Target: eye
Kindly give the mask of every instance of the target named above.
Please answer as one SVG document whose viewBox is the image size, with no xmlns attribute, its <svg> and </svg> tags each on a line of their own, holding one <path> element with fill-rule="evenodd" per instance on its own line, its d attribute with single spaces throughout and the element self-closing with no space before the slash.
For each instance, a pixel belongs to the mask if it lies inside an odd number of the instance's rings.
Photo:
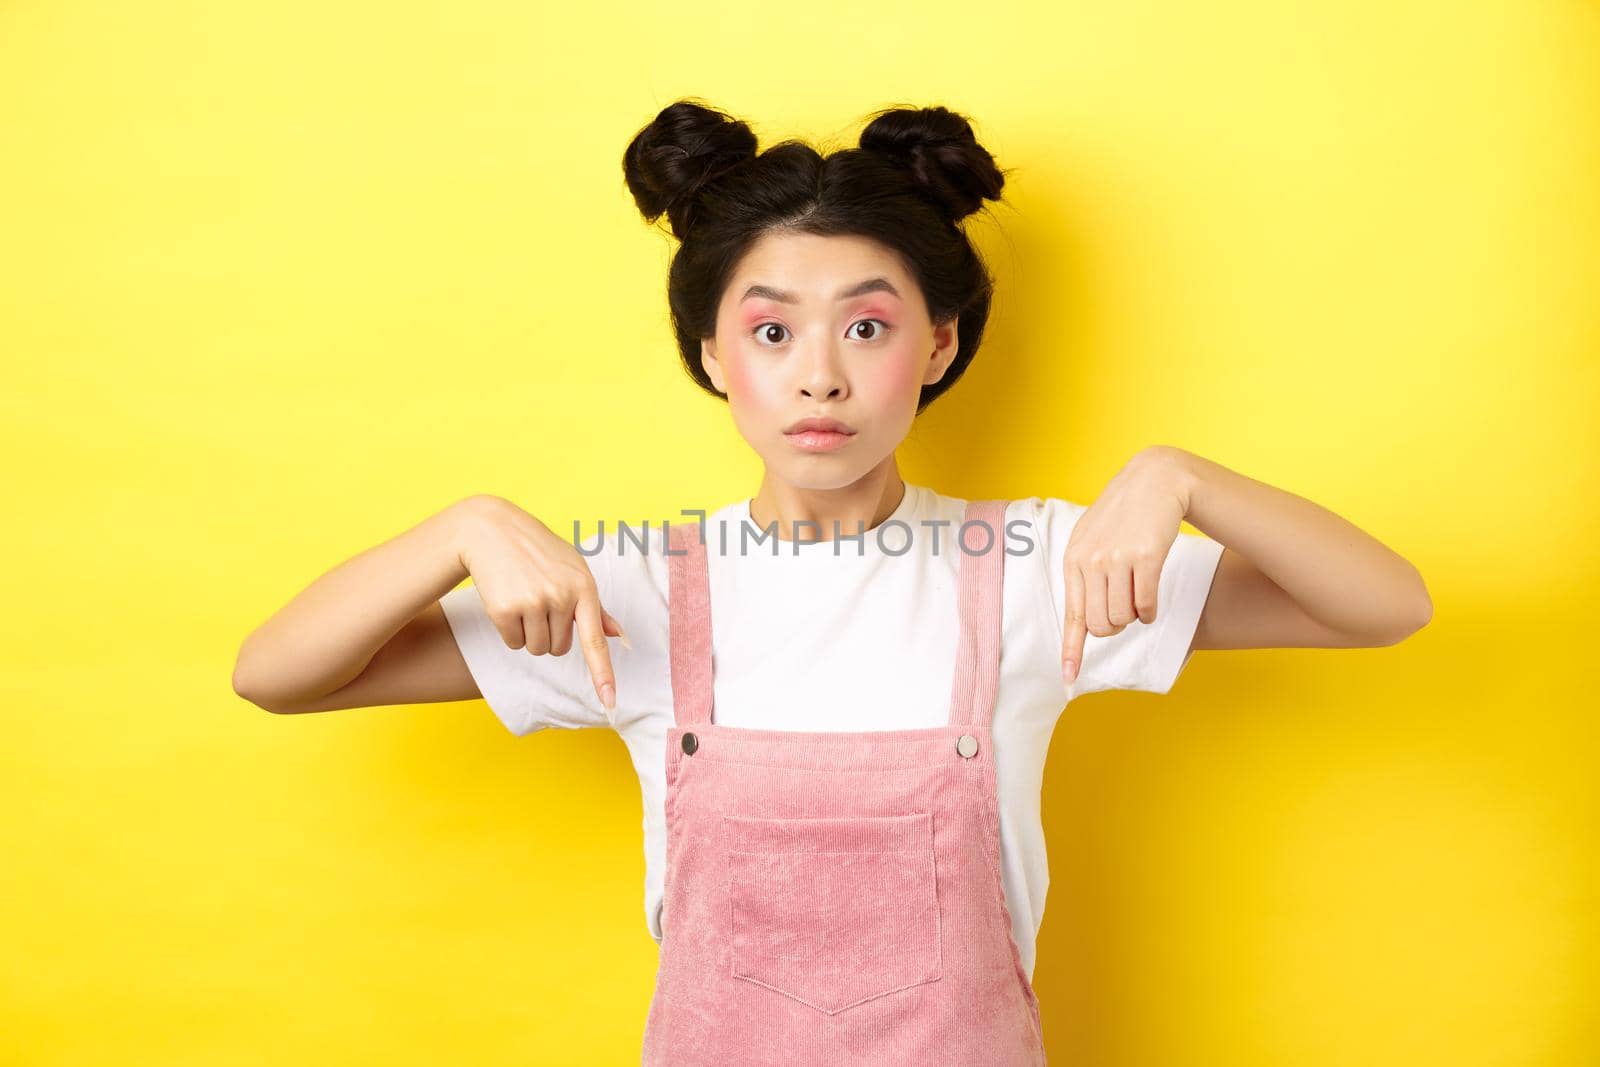
<svg viewBox="0 0 1600 1067">
<path fill-rule="evenodd" d="M 873 330 L 870 335 L 858 339 L 870 341 L 881 339 L 881 335 L 887 333 L 890 328 L 888 324 L 879 319 L 865 319 L 853 324 L 851 329 L 869 324 L 878 327 Z"/>
<path fill-rule="evenodd" d="M 782 343 L 781 340 L 772 340 L 771 331 L 777 331 L 784 334 L 788 332 L 787 327 L 775 322 L 769 322 L 758 325 L 752 331 L 758 342 L 769 347 Z M 853 331 L 862 326 L 870 324 L 874 327 L 867 336 L 855 335 L 858 340 L 867 341 L 880 340 L 891 328 L 886 322 L 874 318 L 859 320 L 849 328 Z"/>
<path fill-rule="evenodd" d="M 770 339 L 769 332 L 774 330 L 783 332 L 787 332 L 787 328 L 777 323 L 769 323 L 758 325 L 753 331 L 759 342 L 762 343 L 762 338 L 766 338 Z"/>
</svg>

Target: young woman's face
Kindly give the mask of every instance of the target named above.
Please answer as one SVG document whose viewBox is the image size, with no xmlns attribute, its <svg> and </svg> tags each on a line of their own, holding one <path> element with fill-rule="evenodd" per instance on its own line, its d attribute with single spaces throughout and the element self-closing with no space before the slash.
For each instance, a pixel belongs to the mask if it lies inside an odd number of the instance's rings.
<svg viewBox="0 0 1600 1067">
<path fill-rule="evenodd" d="M 890 456 L 912 427 L 922 386 L 939 381 L 955 356 L 958 342 L 955 321 L 934 327 L 919 287 L 891 250 L 862 237 L 773 234 L 759 240 L 738 265 L 719 305 L 715 336 L 702 342 L 702 364 L 715 387 L 726 395 L 738 430 L 765 462 L 768 473 L 800 488 L 830 489 L 854 484 Z M 835 419 L 853 431 L 842 436 L 788 431 L 800 420 L 813 417 Z"/>
</svg>

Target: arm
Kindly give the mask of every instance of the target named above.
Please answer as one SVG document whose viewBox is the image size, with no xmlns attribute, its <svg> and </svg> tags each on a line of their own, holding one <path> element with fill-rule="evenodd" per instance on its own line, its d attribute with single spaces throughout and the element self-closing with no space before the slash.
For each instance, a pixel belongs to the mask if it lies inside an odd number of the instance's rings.
<svg viewBox="0 0 1600 1067">
<path fill-rule="evenodd" d="M 476 503 L 470 497 L 439 512 L 414 527 L 338 565 L 320 577 L 246 637 L 240 649 L 232 676 L 235 693 L 272 712 L 306 712 L 365 706 L 474 699 L 480 695 L 444 619 L 438 600 L 468 575 L 459 548 L 463 527 Z"/>
<path fill-rule="evenodd" d="M 1250 478 L 1190 452 L 1170 446 L 1156 446 L 1148 451 L 1152 461 L 1172 478 L 1189 523 L 1225 546 L 1191 648 L 1196 649 L 1288 647 L 1372 647 L 1394 645 L 1430 621 L 1433 604 L 1419 572 L 1411 563 L 1345 519 L 1307 499 Z"/>
<path fill-rule="evenodd" d="M 590 567 L 578 551 L 534 517 L 503 498 L 480 494 L 459 502 L 325 573 L 245 639 L 232 676 L 235 692 L 268 711 L 291 713 L 354 707 L 471 699 L 481 695 L 439 601 L 464 578 L 472 577 L 485 612 L 505 646 L 535 655 L 566 655 L 576 627 L 584 661 L 600 701 L 608 709 L 614 707 L 615 678 L 605 637 L 622 635 L 619 623 L 602 607 Z"/>
</svg>

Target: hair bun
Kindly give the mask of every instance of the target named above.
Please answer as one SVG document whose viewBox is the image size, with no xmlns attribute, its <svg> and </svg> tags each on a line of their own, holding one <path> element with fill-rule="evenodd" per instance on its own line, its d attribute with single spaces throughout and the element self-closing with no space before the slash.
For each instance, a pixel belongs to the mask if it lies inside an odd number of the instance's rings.
<svg viewBox="0 0 1600 1067">
<path fill-rule="evenodd" d="M 693 223 L 693 208 L 703 187 L 756 155 L 757 139 L 748 125 L 708 106 L 686 99 L 668 105 L 632 138 L 624 153 L 623 166 L 625 181 L 646 221 L 653 222 L 666 213 L 674 233 L 681 241 Z"/>
<path fill-rule="evenodd" d="M 999 200 L 1005 179 L 990 153 L 978 143 L 968 119 L 941 106 L 925 108 L 893 108 L 876 113 L 860 135 L 860 148 L 882 154 L 908 169 L 919 187 L 944 210 L 953 223 L 977 211 L 985 199 Z"/>
</svg>

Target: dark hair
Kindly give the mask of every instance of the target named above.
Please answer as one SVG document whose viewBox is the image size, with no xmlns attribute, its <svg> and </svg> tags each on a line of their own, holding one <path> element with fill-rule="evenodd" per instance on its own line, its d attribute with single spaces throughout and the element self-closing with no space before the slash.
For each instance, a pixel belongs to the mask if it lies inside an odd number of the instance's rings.
<svg viewBox="0 0 1600 1067">
<path fill-rule="evenodd" d="M 942 380 L 922 388 L 918 413 L 960 379 L 979 345 L 988 315 L 993 283 L 982 261 L 958 222 L 1000 196 L 1005 178 L 992 157 L 977 141 L 967 119 L 943 107 L 886 109 L 875 114 L 859 136 L 859 147 L 837 150 L 825 157 L 807 143 L 789 139 L 757 153 L 757 138 L 745 123 L 688 98 L 669 104 L 630 140 L 622 160 L 626 183 L 644 219 L 653 223 L 664 214 L 680 243 L 668 272 L 668 301 L 682 361 L 692 379 L 710 394 L 720 397 L 701 365 L 701 338 L 714 336 L 718 303 L 736 265 L 756 240 L 772 232 L 862 236 L 894 250 L 920 286 L 933 323 L 942 325 L 959 314 L 957 354 Z"/>
</svg>

